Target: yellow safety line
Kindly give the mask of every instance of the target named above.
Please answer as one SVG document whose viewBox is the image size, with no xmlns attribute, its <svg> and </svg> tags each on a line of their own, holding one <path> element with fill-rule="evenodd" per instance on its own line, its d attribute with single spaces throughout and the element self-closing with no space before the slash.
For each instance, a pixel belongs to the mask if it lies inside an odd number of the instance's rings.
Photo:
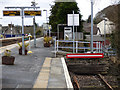
<svg viewBox="0 0 120 90">
<path fill-rule="evenodd" d="M 47 88 L 49 78 L 50 68 L 51 60 L 52 58 L 47 57 L 45 60 L 41 70 L 34 85 L 33 86 L 33 90 L 36 88 Z"/>
</svg>

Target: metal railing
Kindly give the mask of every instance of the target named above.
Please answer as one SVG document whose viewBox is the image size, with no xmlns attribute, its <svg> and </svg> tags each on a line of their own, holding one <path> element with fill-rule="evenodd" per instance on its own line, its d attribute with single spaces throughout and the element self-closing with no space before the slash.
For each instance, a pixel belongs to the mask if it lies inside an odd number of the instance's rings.
<svg viewBox="0 0 120 90">
<path fill-rule="evenodd" d="M 73 46 L 60 46 L 59 44 L 60 42 L 67 43 L 75 43 L 74 50 L 75 48 L 75 53 L 78 53 L 78 50 L 83 50 L 85 53 L 86 50 L 89 51 L 89 52 L 86 52 L 86 53 L 90 53 L 90 49 L 90 47 L 79 47 L 79 45 L 77 44 L 81 43 L 86 44 L 84 43 L 89 44 L 90 44 L 90 42 L 78 41 L 62 40 L 56 40 L 55 38 L 55 44 L 53 45 L 55 45 L 54 49 L 55 53 L 55 57 L 56 57 L 56 53 L 60 50 L 59 49 L 65 48 L 63 49 L 73 49 Z M 93 42 L 94 45 L 95 43 L 95 47 L 93 48 L 94 52 L 92 53 L 102 53 L 103 49 L 102 51 L 102 44 L 99 42 Z"/>
</svg>

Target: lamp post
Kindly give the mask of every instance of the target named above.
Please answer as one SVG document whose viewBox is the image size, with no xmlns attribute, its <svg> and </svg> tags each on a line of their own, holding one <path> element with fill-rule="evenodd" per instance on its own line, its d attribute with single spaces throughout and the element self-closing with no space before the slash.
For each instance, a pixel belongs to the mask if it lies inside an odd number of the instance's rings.
<svg viewBox="0 0 120 90">
<path fill-rule="evenodd" d="M 47 17 L 47 10 L 46 9 L 42 10 L 46 12 L 46 20 L 47 28 L 48 30 L 48 26 Z M 47 30 L 46 29 L 46 31 L 47 31 Z"/>
<path fill-rule="evenodd" d="M 46 9 L 42 10 L 46 12 L 46 24 L 47 22 L 47 10 Z"/>
<path fill-rule="evenodd" d="M 91 53 L 93 53 L 93 0 L 91 0 Z"/>
<path fill-rule="evenodd" d="M 75 53 L 74 46 L 75 37 L 74 28 L 74 10 L 73 13 L 73 53 Z"/>
<path fill-rule="evenodd" d="M 36 33 L 35 26 L 35 15 L 33 19 L 33 23 L 34 35 L 34 47 L 36 47 L 36 38 L 35 31 Z M 31 7 L 32 5 L 34 7 L 34 11 L 37 4 L 36 2 L 35 4 L 35 0 L 30 3 L 32 3 Z"/>
<path fill-rule="evenodd" d="M 104 46 L 106 46 L 106 23 L 107 19 L 105 17 L 104 19 Z"/>
</svg>

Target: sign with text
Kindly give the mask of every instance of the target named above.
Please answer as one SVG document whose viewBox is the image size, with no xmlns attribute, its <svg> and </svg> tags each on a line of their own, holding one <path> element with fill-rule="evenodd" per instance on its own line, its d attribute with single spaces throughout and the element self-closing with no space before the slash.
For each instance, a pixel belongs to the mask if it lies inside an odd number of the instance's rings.
<svg viewBox="0 0 120 90">
<path fill-rule="evenodd" d="M 67 17 L 68 20 L 67 21 L 68 26 L 73 26 L 73 24 L 74 24 L 74 26 L 79 26 L 79 14 L 74 14 L 74 16 L 73 16 L 73 14 L 68 14 Z M 74 23 L 73 23 L 73 20 L 74 20 Z M 73 18 L 73 17 L 75 17 Z"/>
<path fill-rule="evenodd" d="M 13 11 L 3 11 L 3 16 L 20 16 L 20 11 L 15 11 L 11 10 Z"/>
<path fill-rule="evenodd" d="M 27 16 L 41 16 L 41 11 L 39 10 L 40 11 L 36 10 L 34 11 L 30 10 L 26 10 L 28 11 L 24 11 L 24 15 Z"/>
</svg>

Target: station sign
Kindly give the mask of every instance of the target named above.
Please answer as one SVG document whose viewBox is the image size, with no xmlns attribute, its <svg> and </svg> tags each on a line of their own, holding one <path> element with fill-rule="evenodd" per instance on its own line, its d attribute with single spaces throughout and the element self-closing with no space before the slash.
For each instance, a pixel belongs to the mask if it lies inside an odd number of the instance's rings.
<svg viewBox="0 0 120 90">
<path fill-rule="evenodd" d="M 10 11 L 3 11 L 3 16 L 20 16 L 20 11 L 17 11 L 14 10 Z"/>
<path fill-rule="evenodd" d="M 33 10 L 26 10 L 28 11 L 24 11 L 24 15 L 27 16 L 41 16 L 41 11 L 39 10 L 40 11 L 36 10 L 32 11 Z"/>
</svg>

